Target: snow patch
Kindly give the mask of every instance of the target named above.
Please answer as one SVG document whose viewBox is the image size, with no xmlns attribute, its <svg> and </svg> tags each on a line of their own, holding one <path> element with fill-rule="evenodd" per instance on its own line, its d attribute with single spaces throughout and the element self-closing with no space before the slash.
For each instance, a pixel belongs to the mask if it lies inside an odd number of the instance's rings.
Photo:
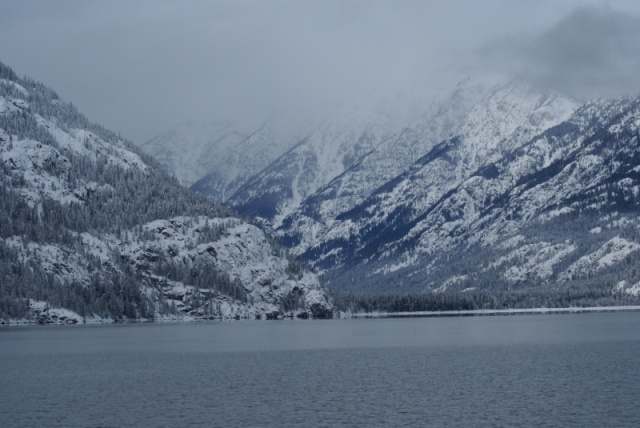
<svg viewBox="0 0 640 428">
<path fill-rule="evenodd" d="M 29 92 L 21 85 L 16 82 L 10 80 L 4 79 L 0 79 L 0 84 L 11 86 L 18 91 L 25 97 L 29 97 Z"/>
<path fill-rule="evenodd" d="M 8 114 L 14 112 L 21 110 L 29 110 L 29 105 L 25 100 L 9 97 L 0 97 L 0 115 Z"/>
</svg>

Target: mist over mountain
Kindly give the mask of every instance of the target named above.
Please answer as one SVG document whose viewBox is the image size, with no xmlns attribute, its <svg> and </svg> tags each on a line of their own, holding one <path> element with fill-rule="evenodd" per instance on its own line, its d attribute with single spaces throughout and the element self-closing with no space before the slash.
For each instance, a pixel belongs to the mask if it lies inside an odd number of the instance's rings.
<svg viewBox="0 0 640 428">
<path fill-rule="evenodd" d="M 378 98 L 398 91 L 433 100 L 446 94 L 461 79 L 483 73 L 519 73 L 546 82 L 589 91 L 585 99 L 594 96 L 593 76 L 623 89 L 638 76 L 633 35 L 640 7 L 634 0 L 542 0 L 535 2 L 504 0 L 472 1 L 468 0 L 400 1 L 328 0 L 313 4 L 279 0 L 265 4 L 241 0 L 236 2 L 145 0 L 133 4 L 120 0 L 103 3 L 69 0 L 55 6 L 39 0 L 7 1 L 0 19 L 0 51 L 4 60 L 20 74 L 29 75 L 52 86 L 98 122 L 140 144 L 183 123 L 233 122 L 249 132 L 258 128 L 274 110 L 281 111 L 295 125 L 310 117 L 319 122 L 334 112 L 337 104 L 353 102 L 374 93 Z"/>
<path fill-rule="evenodd" d="M 545 31 L 532 36 L 512 35 L 502 36 L 485 43 L 469 61 L 469 66 L 474 69 L 521 76 L 543 87 L 548 87 L 565 92 L 583 100 L 600 96 L 621 96 L 640 91 L 640 55 L 640 16 L 609 8 L 597 8 L 581 7 L 563 17 L 554 25 Z"/>
</svg>

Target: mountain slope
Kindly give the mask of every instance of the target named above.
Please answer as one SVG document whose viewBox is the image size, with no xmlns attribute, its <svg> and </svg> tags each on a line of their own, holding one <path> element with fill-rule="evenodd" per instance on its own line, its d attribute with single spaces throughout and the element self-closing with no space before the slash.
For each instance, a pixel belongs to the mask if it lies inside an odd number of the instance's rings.
<svg viewBox="0 0 640 428">
<path fill-rule="evenodd" d="M 469 80 L 460 84 L 450 97 L 432 106 L 422 118 L 381 144 L 321 190 L 302 202 L 299 210 L 287 218 L 278 232 L 301 254 L 316 245 L 321 245 L 328 235 L 337 238 L 347 233 L 350 211 L 386 198 L 394 199 L 379 208 L 374 223 L 390 221 L 387 217 L 395 204 L 400 205 L 426 204 L 438 198 L 466 178 L 483 163 L 491 161 L 533 135 L 567 118 L 577 106 L 574 101 L 564 96 L 538 91 L 523 82 L 515 81 L 488 87 Z M 448 150 L 442 140 L 454 137 L 459 144 L 454 151 Z M 396 190 L 398 185 L 402 185 L 401 194 Z"/>
<path fill-rule="evenodd" d="M 0 64 L 0 243 L 0 319 L 37 319 L 41 322 L 79 322 L 92 319 L 131 319 L 176 316 L 191 318 L 247 318 L 287 316 L 331 317 L 332 304 L 316 276 L 304 269 L 256 228 L 230 216 L 229 212 L 186 190 L 164 173 L 156 162 L 111 132 L 91 123 L 70 104 L 61 101 L 55 93 L 41 84 L 17 77 L 10 68 Z"/>
<path fill-rule="evenodd" d="M 222 203 L 230 197 L 254 175 L 267 166 L 293 145 L 304 127 L 293 132 L 284 124 L 284 118 L 273 115 L 256 129 L 246 126 L 242 126 L 229 122 L 212 122 L 208 124 L 184 124 L 168 132 L 159 135 L 139 146 L 146 152 L 158 160 L 168 172 L 176 177 L 181 184 L 207 197 L 217 203 Z"/>
<path fill-rule="evenodd" d="M 354 231 L 350 237 L 327 242 L 312 258 L 328 261 L 329 266 L 337 256 L 359 266 L 332 272 L 329 276 L 337 284 L 347 287 L 354 275 L 366 276 L 359 284 L 378 289 L 382 283 L 392 281 L 402 289 L 444 291 L 475 289 L 507 290 L 548 285 L 550 294 L 559 289 L 581 290 L 579 295 L 596 290 L 614 295 L 638 282 L 636 267 L 638 256 L 638 166 L 640 162 L 638 136 L 639 100 L 633 97 L 617 100 L 598 100 L 582 106 L 566 121 L 527 141 L 473 172 L 469 177 L 445 190 L 441 196 L 422 206 L 399 196 L 407 193 L 406 188 L 419 187 L 421 174 L 432 174 L 436 160 L 455 161 L 461 143 L 459 138 L 443 142 L 440 152 L 415 167 L 416 171 L 399 178 L 380 195 L 346 217 Z M 392 213 L 386 221 L 376 223 L 371 213 Z"/>
<path fill-rule="evenodd" d="M 272 128 L 273 124 L 267 122 L 242 141 L 217 153 L 217 159 L 209 164 L 206 174 L 201 176 L 197 181 L 190 186 L 191 190 L 208 197 L 215 201 L 221 202 L 225 201 L 230 197 L 252 176 L 257 173 L 278 157 L 287 147 L 276 136 Z"/>
<path fill-rule="evenodd" d="M 396 132 L 402 124 L 404 109 L 398 99 L 387 99 L 374 104 L 358 103 L 343 106 L 308 134 L 293 147 L 249 180 L 226 202 L 243 215 L 255 217 L 268 229 L 276 229 L 284 219 L 298 208 L 304 199 L 311 195 Z"/>
<path fill-rule="evenodd" d="M 299 207 L 284 220 L 281 230 L 293 230 L 304 235 L 296 249 L 298 253 L 315 244 L 319 237 L 326 233 L 337 216 L 352 209 L 360 203 L 376 189 L 405 170 L 406 166 L 420 157 L 424 151 L 451 135 L 459 124 L 463 122 L 463 118 L 486 90 L 478 83 L 466 81 L 461 83 L 446 102 L 434 103 L 423 113 L 421 118 L 414 121 L 394 135 L 382 141 L 350 165 L 340 174 L 300 203 Z"/>
</svg>

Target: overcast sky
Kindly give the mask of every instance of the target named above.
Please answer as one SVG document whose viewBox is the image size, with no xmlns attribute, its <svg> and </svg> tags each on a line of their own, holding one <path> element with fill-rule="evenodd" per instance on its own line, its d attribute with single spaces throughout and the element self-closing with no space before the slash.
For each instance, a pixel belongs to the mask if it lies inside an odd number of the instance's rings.
<svg viewBox="0 0 640 428">
<path fill-rule="evenodd" d="M 75 103 L 89 118 L 140 143 L 183 122 L 222 120 L 259 121 L 275 109 L 322 116 L 336 103 L 375 92 L 414 91 L 428 98 L 453 85 L 458 79 L 478 73 L 510 73 L 584 97 L 640 90 L 640 2 L 633 0 L 606 1 L 592 0 L 433 0 L 429 1 L 321 0 L 314 1 L 256 0 L 251 1 L 85 0 L 3 0 L 0 9 L 0 60 L 18 72 L 48 84 L 64 99 Z"/>
</svg>

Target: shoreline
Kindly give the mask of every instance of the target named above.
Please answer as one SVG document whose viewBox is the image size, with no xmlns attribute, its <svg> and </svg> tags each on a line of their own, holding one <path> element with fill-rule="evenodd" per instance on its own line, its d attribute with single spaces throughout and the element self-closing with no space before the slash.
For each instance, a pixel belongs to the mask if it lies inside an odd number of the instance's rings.
<svg viewBox="0 0 640 428">
<path fill-rule="evenodd" d="M 640 305 L 634 305 L 630 306 L 577 307 L 559 308 L 539 308 L 517 309 L 486 309 L 470 310 L 448 311 L 426 311 L 404 312 L 380 312 L 358 313 L 347 313 L 341 314 L 340 318 L 416 318 L 439 317 L 480 316 L 499 316 L 522 315 L 557 314 L 588 313 L 613 312 L 636 312 L 640 311 Z"/>
<path fill-rule="evenodd" d="M 575 307 L 561 308 L 538 308 L 516 309 L 489 309 L 446 311 L 385 312 L 370 312 L 364 313 L 338 312 L 333 319 L 371 319 L 394 318 L 421 318 L 446 317 L 495 316 L 532 315 L 556 314 L 599 313 L 608 312 L 640 312 L 640 305 L 625 306 Z M 93 318 L 87 319 L 82 322 L 60 322 L 40 323 L 35 320 L 0 320 L 0 327 L 41 326 L 53 325 L 62 326 L 126 324 L 156 324 L 173 323 L 177 324 L 190 323 L 243 321 L 276 321 L 288 320 L 288 318 L 273 320 L 257 320 L 241 318 L 203 319 L 186 316 L 182 317 L 169 316 L 152 319 L 135 319 L 115 321 L 111 319 L 101 319 Z"/>
</svg>

